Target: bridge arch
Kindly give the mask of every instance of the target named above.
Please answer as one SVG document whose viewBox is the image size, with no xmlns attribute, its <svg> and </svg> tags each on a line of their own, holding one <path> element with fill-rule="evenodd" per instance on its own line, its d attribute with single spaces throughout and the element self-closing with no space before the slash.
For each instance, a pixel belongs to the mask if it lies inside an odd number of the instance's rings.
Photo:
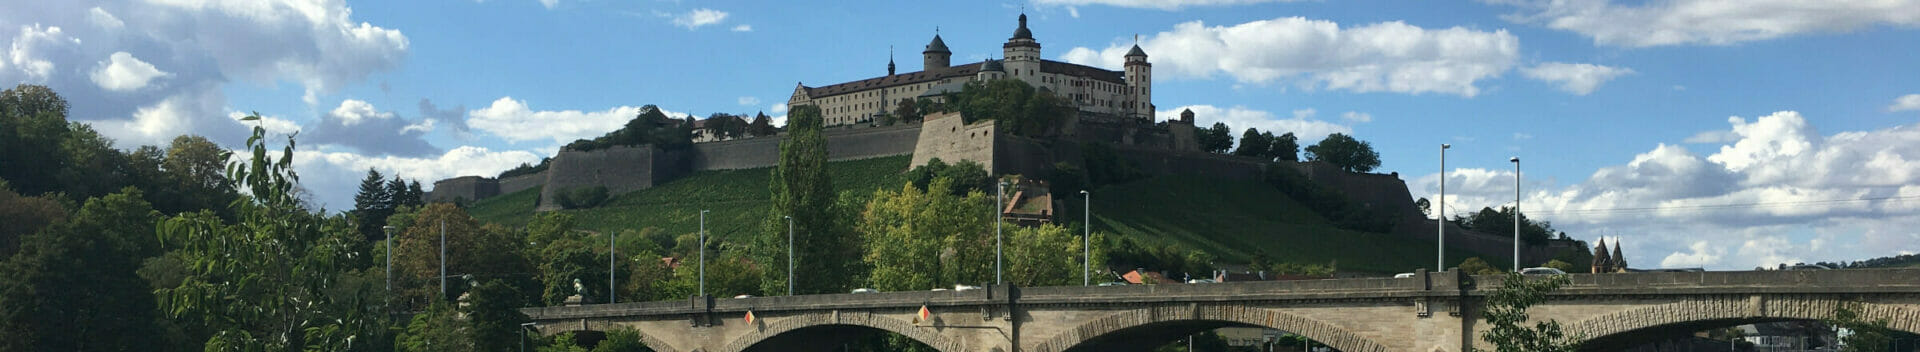
<svg viewBox="0 0 1920 352">
<path fill-rule="evenodd" d="M 855 326 L 869 328 L 891 332 L 930 346 L 940 351 L 962 351 L 962 346 L 956 341 L 940 335 L 938 331 L 902 320 L 861 312 L 825 312 L 823 313 L 811 313 L 774 319 L 763 320 L 763 325 L 757 327 L 751 332 L 733 339 L 720 351 L 725 352 L 741 352 L 761 342 L 788 332 L 809 328 L 831 326 Z"/>
<path fill-rule="evenodd" d="M 1308 337 L 1341 351 L 1362 352 L 1387 352 L 1386 346 L 1340 327 L 1308 318 L 1271 309 L 1234 305 L 1216 306 L 1178 305 L 1133 309 L 1112 314 L 1092 320 L 1056 334 L 1035 348 L 1037 352 L 1061 352 L 1106 335 L 1128 329 L 1158 324 L 1203 321 L 1213 321 L 1255 326 L 1281 330 Z"/>
<path fill-rule="evenodd" d="M 1728 324 L 1796 320 L 1824 320 L 1834 318 L 1833 312 L 1843 304 L 1857 304 L 1854 308 L 1861 319 L 1868 321 L 1886 320 L 1890 329 L 1920 334 L 1920 306 L 1869 302 L 1824 295 L 1728 295 L 1702 299 L 1694 299 L 1629 309 L 1584 319 L 1566 326 L 1569 336 L 1581 336 L 1589 342 L 1604 341 L 1612 337 L 1666 327 L 1705 323 L 1724 322 Z"/>
</svg>

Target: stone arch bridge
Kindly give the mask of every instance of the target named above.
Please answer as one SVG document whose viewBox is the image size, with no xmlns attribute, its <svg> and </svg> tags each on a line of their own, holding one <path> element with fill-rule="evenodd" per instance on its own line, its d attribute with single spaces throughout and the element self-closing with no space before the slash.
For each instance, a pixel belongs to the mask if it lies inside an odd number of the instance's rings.
<svg viewBox="0 0 1920 352">
<path fill-rule="evenodd" d="M 880 330 L 895 333 L 944 351 L 1037 352 L 1143 350 L 1198 331 L 1229 326 L 1267 327 L 1302 335 L 1343 351 L 1364 352 L 1395 351 L 1466 351 L 1471 346 L 1490 348 L 1477 337 L 1488 328 L 1477 319 L 1484 299 L 1498 287 L 1501 277 L 1419 272 L 1415 277 L 1107 287 L 989 287 L 982 290 L 813 295 L 732 299 L 697 297 L 689 300 L 523 309 L 541 334 L 635 328 L 653 350 L 714 352 L 831 350 L 847 332 Z M 1588 342 L 1588 349 L 1610 350 L 1667 334 L 1686 334 L 1700 329 L 1759 322 L 1829 318 L 1840 304 L 1852 305 L 1867 319 L 1886 319 L 1894 330 L 1920 333 L 1920 269 L 1573 274 L 1572 284 L 1553 293 L 1549 302 L 1530 309 L 1533 320 L 1554 319 Z M 931 312 L 929 320 L 916 319 L 922 306 Z M 749 311 L 757 318 L 749 324 L 744 318 Z"/>
</svg>

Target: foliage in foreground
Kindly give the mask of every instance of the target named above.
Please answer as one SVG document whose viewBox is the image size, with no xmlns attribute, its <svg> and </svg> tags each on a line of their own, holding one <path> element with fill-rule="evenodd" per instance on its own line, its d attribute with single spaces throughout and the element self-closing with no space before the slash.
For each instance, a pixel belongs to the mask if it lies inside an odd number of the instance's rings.
<svg viewBox="0 0 1920 352">
<path fill-rule="evenodd" d="M 1531 280 L 1526 276 L 1516 273 L 1508 273 L 1499 289 L 1487 299 L 1483 320 L 1491 327 L 1482 339 L 1495 346 L 1495 352 L 1571 352 L 1579 350 L 1582 337 L 1568 336 L 1557 321 L 1536 322 L 1531 328 L 1524 326 L 1530 318 L 1527 312 L 1528 307 L 1546 302 L 1549 293 L 1570 282 L 1564 274 Z"/>
</svg>

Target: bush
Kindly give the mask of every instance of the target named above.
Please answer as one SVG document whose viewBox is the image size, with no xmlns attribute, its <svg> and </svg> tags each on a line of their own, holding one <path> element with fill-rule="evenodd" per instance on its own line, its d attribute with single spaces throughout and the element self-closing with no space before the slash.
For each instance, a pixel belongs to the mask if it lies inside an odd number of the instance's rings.
<svg viewBox="0 0 1920 352">
<path fill-rule="evenodd" d="M 594 186 L 592 187 L 579 187 L 563 191 L 558 194 L 560 203 L 563 208 L 568 209 L 591 208 L 599 205 L 609 198 L 607 187 L 601 186 Z"/>
<path fill-rule="evenodd" d="M 1364 206 L 1349 199 L 1343 192 L 1322 186 L 1310 180 L 1292 168 L 1274 165 L 1266 170 L 1265 181 L 1290 197 L 1309 206 L 1314 212 L 1335 223 L 1341 228 L 1358 231 L 1382 233 L 1389 232 L 1397 225 L 1397 217 L 1387 216 L 1384 211 Z"/>
</svg>

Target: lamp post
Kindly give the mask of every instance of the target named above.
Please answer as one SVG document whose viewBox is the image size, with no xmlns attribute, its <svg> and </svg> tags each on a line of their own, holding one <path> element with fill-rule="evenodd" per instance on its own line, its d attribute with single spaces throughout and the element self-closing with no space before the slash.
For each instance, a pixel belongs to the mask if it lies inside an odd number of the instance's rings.
<svg viewBox="0 0 1920 352">
<path fill-rule="evenodd" d="M 1086 190 L 1082 190 L 1078 193 L 1083 194 L 1083 286 L 1090 286 L 1090 229 L 1091 225 L 1090 220 L 1090 192 Z"/>
<path fill-rule="evenodd" d="M 1444 262 L 1446 213 L 1445 208 L 1445 188 L 1446 172 L 1445 161 L 1446 151 L 1450 148 L 1450 144 L 1442 144 L 1440 154 L 1440 171 L 1439 196 L 1436 203 L 1438 204 L 1437 218 L 1437 260 L 1436 271 L 1445 271 L 1446 269 Z"/>
<path fill-rule="evenodd" d="M 386 273 L 386 289 L 390 294 L 391 288 L 391 269 L 392 253 L 394 250 L 392 243 L 393 230 L 397 229 L 393 226 L 383 226 L 383 231 L 386 235 L 385 241 Z"/>
<path fill-rule="evenodd" d="M 529 322 L 520 324 L 522 336 L 521 347 L 520 351 L 524 352 L 526 347 L 527 341 L 527 336 L 526 331 L 534 327 L 536 323 Z"/>
<path fill-rule="evenodd" d="M 440 235 L 441 239 L 440 244 L 440 299 L 446 299 L 446 262 L 446 229 L 445 220 L 440 220 Z"/>
<path fill-rule="evenodd" d="M 704 256 L 706 245 L 705 216 L 710 210 L 701 210 L 700 215 L 700 222 L 698 248 L 699 246 L 699 296 L 706 297 L 705 283 Z"/>
<path fill-rule="evenodd" d="M 609 285 L 608 290 L 609 294 L 607 304 L 617 303 L 615 291 L 616 284 L 615 277 L 615 259 L 617 250 L 615 246 L 615 238 L 616 236 L 614 232 L 608 231 L 609 243 Z"/>
<path fill-rule="evenodd" d="M 1004 212 L 1001 207 L 1004 206 L 1002 195 L 1006 186 L 1006 182 L 1002 181 L 997 183 L 996 194 L 996 200 L 994 208 L 996 220 L 996 254 L 995 269 L 996 285 L 1003 285 L 1002 247 L 1003 243 L 1001 229 Z"/>
<path fill-rule="evenodd" d="M 1514 167 L 1515 195 L 1515 202 L 1512 213 L 1513 213 L 1513 267 L 1515 272 L 1519 272 L 1520 260 L 1520 200 L 1520 181 L 1519 160 L 1516 155 L 1508 160 L 1513 163 Z"/>
<path fill-rule="evenodd" d="M 789 225 L 788 248 L 788 266 L 787 295 L 793 295 L 794 287 L 795 283 L 794 278 L 794 248 L 793 243 L 794 233 L 793 220 L 791 216 L 783 216 Z"/>
</svg>

